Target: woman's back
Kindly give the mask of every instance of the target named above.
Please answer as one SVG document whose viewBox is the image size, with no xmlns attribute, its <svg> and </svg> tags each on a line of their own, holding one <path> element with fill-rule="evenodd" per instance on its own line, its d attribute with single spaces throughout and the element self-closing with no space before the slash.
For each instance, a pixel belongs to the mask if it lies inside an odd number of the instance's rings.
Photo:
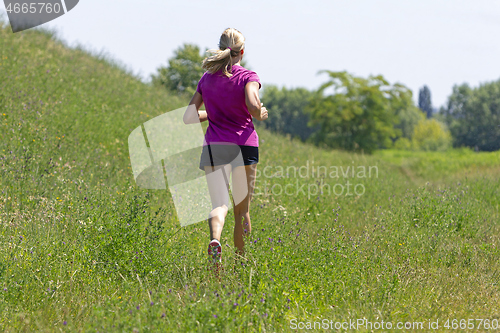
<svg viewBox="0 0 500 333">
<path fill-rule="evenodd" d="M 212 74 L 207 72 L 203 75 L 198 84 L 197 90 L 202 96 L 207 112 L 209 122 L 204 145 L 225 142 L 241 145 L 258 147 L 258 136 L 254 128 L 253 122 L 245 101 L 245 87 L 248 82 L 258 82 L 260 88 L 260 79 L 256 73 L 238 65 L 234 65 L 231 69 L 232 76 L 228 78 L 224 75 L 220 71 Z"/>
</svg>

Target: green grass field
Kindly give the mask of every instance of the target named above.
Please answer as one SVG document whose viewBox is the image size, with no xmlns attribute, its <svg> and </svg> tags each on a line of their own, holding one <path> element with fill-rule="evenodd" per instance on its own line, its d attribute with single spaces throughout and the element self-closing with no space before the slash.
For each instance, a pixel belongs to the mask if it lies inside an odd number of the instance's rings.
<svg viewBox="0 0 500 333">
<path fill-rule="evenodd" d="M 230 212 L 222 238 L 225 272 L 220 283 L 207 272 L 208 226 L 203 222 L 180 229 L 168 191 L 142 190 L 134 184 L 126 140 L 132 130 L 149 119 L 182 106 L 186 101 L 147 85 L 111 61 L 79 49 L 69 49 L 45 32 L 29 31 L 14 34 L 4 26 L 0 31 L 0 331 L 10 332 L 99 331 L 280 332 L 326 320 L 340 323 L 364 318 L 372 322 L 409 323 L 405 331 L 421 331 L 416 323 L 421 322 L 426 331 L 430 322 L 439 321 L 438 331 L 446 331 L 446 320 L 464 330 L 460 320 L 481 319 L 472 322 L 479 331 L 499 324 L 499 262 L 500 152 L 480 153 L 457 149 L 445 153 L 380 151 L 371 156 L 323 150 L 261 130 L 261 171 L 251 209 L 253 231 L 249 239 L 245 264 L 235 266 L 232 241 L 233 218 Z M 370 331 L 361 325 L 358 331 Z"/>
</svg>

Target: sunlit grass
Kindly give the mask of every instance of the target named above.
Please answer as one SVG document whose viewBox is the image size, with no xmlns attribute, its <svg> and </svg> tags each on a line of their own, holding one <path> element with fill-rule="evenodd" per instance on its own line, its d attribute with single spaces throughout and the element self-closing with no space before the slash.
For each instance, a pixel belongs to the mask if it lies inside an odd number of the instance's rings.
<svg viewBox="0 0 500 333">
<path fill-rule="evenodd" d="M 223 235 L 224 272 L 220 282 L 207 271 L 206 249 L 209 231 L 205 222 L 180 229 L 168 192 L 137 189 L 133 180 L 126 143 L 130 131 L 151 118 L 177 108 L 186 102 L 144 84 L 105 59 L 94 58 L 82 50 L 69 50 L 37 30 L 13 34 L 5 28 L 0 31 L 0 187 L 0 329 L 11 332 L 68 330 L 83 331 L 221 331 L 282 331 L 290 328 L 290 320 L 309 321 L 324 319 L 341 321 L 366 317 L 371 320 L 406 321 L 481 318 L 498 319 L 498 224 L 500 203 L 498 153 L 477 153 L 461 150 L 439 153 L 380 151 L 371 156 L 324 150 L 261 131 L 261 174 L 251 209 L 253 227 L 243 264 L 235 258 L 232 242 L 232 212 L 228 217 Z M 364 195 L 334 194 L 321 184 L 346 186 L 346 182 L 364 187 Z M 379 173 L 361 178 L 358 172 L 361 167 L 376 167 Z M 279 168 L 295 167 L 302 174 L 278 174 Z M 277 193 L 289 184 L 294 194 Z M 327 168 L 313 175 L 311 166 Z M 343 170 L 335 178 L 334 168 Z"/>
</svg>

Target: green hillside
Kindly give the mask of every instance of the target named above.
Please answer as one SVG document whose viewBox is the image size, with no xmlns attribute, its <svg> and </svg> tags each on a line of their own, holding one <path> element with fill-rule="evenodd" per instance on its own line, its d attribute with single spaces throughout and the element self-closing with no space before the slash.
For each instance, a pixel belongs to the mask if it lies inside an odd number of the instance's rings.
<svg viewBox="0 0 500 333">
<path fill-rule="evenodd" d="M 278 332 L 325 319 L 334 323 L 365 318 L 372 322 L 429 322 L 438 320 L 442 331 L 446 320 L 476 318 L 487 319 L 490 326 L 498 319 L 499 285 L 500 152 L 480 154 L 465 150 L 438 153 L 379 151 L 371 156 L 324 150 L 260 130 L 261 171 L 251 209 L 253 228 L 244 265 L 234 265 L 232 242 L 233 217 L 229 214 L 222 239 L 225 272 L 220 283 L 207 272 L 208 227 L 204 222 L 180 229 L 169 192 L 138 189 L 134 182 L 126 142 L 131 131 L 147 120 L 184 105 L 188 102 L 144 83 L 112 61 L 80 49 L 70 49 L 47 32 L 32 30 L 14 34 L 6 26 L 0 29 L 0 330 L 5 332 L 100 331 L 241 331 Z M 283 193 L 288 184 L 293 194 Z"/>
</svg>

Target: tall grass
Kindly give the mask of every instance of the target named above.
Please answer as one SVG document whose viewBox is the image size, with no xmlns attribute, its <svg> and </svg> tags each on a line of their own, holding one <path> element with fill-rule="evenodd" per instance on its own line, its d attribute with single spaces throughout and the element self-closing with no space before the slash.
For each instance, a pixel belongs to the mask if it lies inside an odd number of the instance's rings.
<svg viewBox="0 0 500 333">
<path fill-rule="evenodd" d="M 51 35 L 36 30 L 13 34 L 5 27 L 0 30 L 0 191 L 0 328 L 4 331 L 222 331 L 283 331 L 292 328 L 291 320 L 305 321 L 362 319 L 407 322 L 473 318 L 498 319 L 498 255 L 499 183 L 498 154 L 460 152 L 432 153 L 380 152 L 370 156 L 323 150 L 261 131 L 261 171 L 251 209 L 253 231 L 247 243 L 246 259 L 236 261 L 232 244 L 232 212 L 228 217 L 223 235 L 224 272 L 220 282 L 207 271 L 208 228 L 204 222 L 180 229 L 169 192 L 138 189 L 133 182 L 126 141 L 131 130 L 149 119 L 187 103 L 143 82 L 107 59 L 97 58 L 82 49 L 69 49 Z M 332 190 L 336 184 L 345 186 L 347 181 L 365 186 L 363 195 L 336 194 Z M 370 177 L 359 177 L 361 167 L 377 167 Z M 278 191 L 288 185 L 295 190 L 291 196 Z M 325 167 L 313 175 L 311 165 Z"/>
</svg>

